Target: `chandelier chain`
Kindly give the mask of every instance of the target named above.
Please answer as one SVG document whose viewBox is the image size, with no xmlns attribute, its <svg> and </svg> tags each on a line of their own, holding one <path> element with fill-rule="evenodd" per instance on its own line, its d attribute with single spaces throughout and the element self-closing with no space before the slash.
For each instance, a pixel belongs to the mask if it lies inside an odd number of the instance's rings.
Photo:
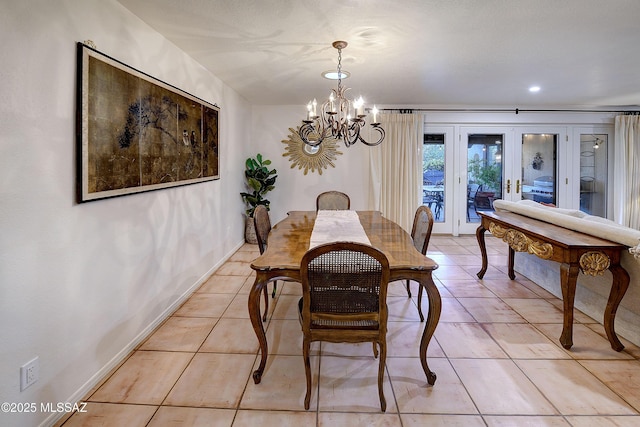
<svg viewBox="0 0 640 427">
<path fill-rule="evenodd" d="M 341 84 L 342 79 L 341 64 L 342 57 L 341 53 L 342 49 L 340 48 L 338 48 L 338 65 L 337 69 L 338 75 L 338 89 L 340 89 L 342 85 Z"/>
</svg>

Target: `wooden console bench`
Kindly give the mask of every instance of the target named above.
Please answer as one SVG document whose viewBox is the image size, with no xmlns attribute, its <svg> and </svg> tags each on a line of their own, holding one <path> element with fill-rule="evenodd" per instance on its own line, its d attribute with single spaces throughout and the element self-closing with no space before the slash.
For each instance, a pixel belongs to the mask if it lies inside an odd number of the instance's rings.
<svg viewBox="0 0 640 427">
<path fill-rule="evenodd" d="M 628 287 L 630 279 L 626 270 L 620 266 L 621 251 L 628 250 L 626 246 L 507 211 L 479 212 L 481 223 L 477 230 L 476 234 L 482 257 L 482 268 L 477 274 L 478 278 L 482 279 L 487 269 L 487 256 L 484 233 L 487 229 L 496 237 L 501 238 L 509 245 L 508 264 L 508 273 L 511 280 L 515 279 L 514 268 L 514 255 L 516 251 L 531 253 L 543 259 L 561 263 L 561 285 L 564 314 L 563 330 L 559 341 L 566 350 L 572 347 L 573 312 L 577 279 L 579 271 L 592 276 L 602 275 L 608 268 L 613 276 L 612 285 L 604 315 L 604 328 L 613 349 L 620 352 L 624 347 L 615 333 L 614 326 L 616 311 Z"/>
</svg>

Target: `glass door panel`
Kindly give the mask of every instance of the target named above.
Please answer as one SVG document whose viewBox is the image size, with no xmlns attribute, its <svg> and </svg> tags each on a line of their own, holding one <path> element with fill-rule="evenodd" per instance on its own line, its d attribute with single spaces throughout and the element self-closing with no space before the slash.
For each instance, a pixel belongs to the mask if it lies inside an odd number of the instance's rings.
<svg viewBox="0 0 640 427">
<path fill-rule="evenodd" d="M 579 206 L 580 210 L 590 215 L 599 216 L 605 218 L 607 217 L 607 181 L 608 173 L 607 160 L 608 138 L 608 134 L 580 134 L 580 164 L 579 169 L 580 173 Z"/>
<path fill-rule="evenodd" d="M 452 203 L 454 199 L 453 190 L 455 186 L 451 185 L 454 171 L 453 162 L 453 151 L 454 147 L 453 140 L 454 128 L 447 126 L 425 126 L 425 132 L 423 142 L 423 182 L 421 198 L 423 204 L 430 207 L 434 216 L 434 223 L 433 232 L 439 234 L 452 234 L 452 226 L 453 210 Z"/>
<path fill-rule="evenodd" d="M 467 208 L 466 219 L 467 223 L 476 223 L 480 221 L 479 212 L 493 210 L 493 201 L 502 198 L 502 179 L 503 175 L 502 164 L 502 154 L 504 139 L 504 134 L 474 134 L 467 135 Z"/>
<path fill-rule="evenodd" d="M 445 195 L 445 134 L 439 133 L 426 133 L 424 136 L 423 153 L 423 196 L 422 194 L 423 204 L 431 208 L 435 222 L 444 222 L 446 214 Z"/>
<path fill-rule="evenodd" d="M 494 211 L 493 202 L 506 196 L 505 166 L 504 159 L 513 155 L 513 128 L 501 126 L 480 126 L 476 127 L 461 127 L 459 136 L 460 148 L 456 155 L 457 162 L 455 179 L 457 192 L 455 204 L 454 235 L 475 233 L 480 221 L 479 213 L 486 211 Z"/>
<path fill-rule="evenodd" d="M 541 203 L 557 206 L 557 172 L 556 158 L 558 135 L 545 133 L 540 134 L 534 133 L 524 133 L 522 136 L 522 149 L 521 162 L 522 168 L 521 181 L 522 185 L 521 192 L 521 198 L 535 201 Z M 520 184 L 516 180 L 516 187 Z"/>
</svg>

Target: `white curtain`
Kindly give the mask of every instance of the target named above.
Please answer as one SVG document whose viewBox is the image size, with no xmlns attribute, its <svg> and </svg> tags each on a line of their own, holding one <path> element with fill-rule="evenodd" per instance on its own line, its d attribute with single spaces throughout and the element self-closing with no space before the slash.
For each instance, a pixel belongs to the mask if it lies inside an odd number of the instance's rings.
<svg viewBox="0 0 640 427">
<path fill-rule="evenodd" d="M 379 145 L 370 149 L 372 192 L 373 209 L 381 211 L 384 216 L 402 226 L 407 232 L 411 231 L 415 211 L 421 202 L 422 178 L 423 114 L 397 114 L 380 114 L 380 121 L 386 133 L 385 140 Z"/>
<path fill-rule="evenodd" d="M 640 230 L 640 115 L 623 115 L 615 117 L 614 162 L 614 206 L 613 213 L 615 221 L 628 227 Z"/>
</svg>

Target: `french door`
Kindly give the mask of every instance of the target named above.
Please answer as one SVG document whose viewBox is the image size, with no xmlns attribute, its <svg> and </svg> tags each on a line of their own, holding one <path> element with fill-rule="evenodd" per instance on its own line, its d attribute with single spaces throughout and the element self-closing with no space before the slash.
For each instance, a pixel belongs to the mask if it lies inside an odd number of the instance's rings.
<svg viewBox="0 0 640 427">
<path fill-rule="evenodd" d="M 514 201 L 525 199 L 562 207 L 564 201 L 569 199 L 570 168 L 567 161 L 568 147 L 566 128 L 545 126 L 525 127 L 484 126 L 480 127 L 460 127 L 457 161 L 457 202 L 454 221 L 454 234 L 470 234 L 475 232 L 480 220 L 479 213 L 493 210 L 493 202 L 500 199 Z"/>
<path fill-rule="evenodd" d="M 511 201 L 528 200 L 570 209 L 578 209 L 588 214 L 609 217 L 612 210 L 612 199 L 609 186 L 613 179 L 613 127 L 609 125 L 583 124 L 560 126 L 551 124 L 473 125 L 455 124 L 445 120 L 438 124 L 425 124 L 423 152 L 423 172 L 422 203 L 430 206 L 435 215 L 434 234 L 474 234 L 479 224 L 479 213 L 493 210 L 493 202 L 500 199 Z"/>
</svg>

